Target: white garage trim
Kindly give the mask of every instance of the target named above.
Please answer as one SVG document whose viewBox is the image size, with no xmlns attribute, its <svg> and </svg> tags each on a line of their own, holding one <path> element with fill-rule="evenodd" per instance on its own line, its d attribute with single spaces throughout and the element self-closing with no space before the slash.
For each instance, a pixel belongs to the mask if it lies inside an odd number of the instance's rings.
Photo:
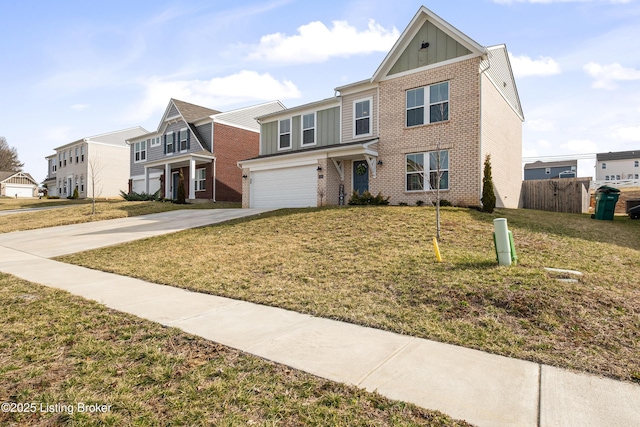
<svg viewBox="0 0 640 427">
<path fill-rule="evenodd" d="M 250 176 L 250 207 L 255 208 L 280 208 L 303 207 L 317 207 L 317 164 L 308 165 L 257 171 L 251 171 Z"/>
<path fill-rule="evenodd" d="M 34 189 L 35 188 L 33 185 L 7 184 L 5 186 L 5 195 L 9 197 L 15 197 L 17 193 L 17 197 L 33 197 Z"/>
</svg>

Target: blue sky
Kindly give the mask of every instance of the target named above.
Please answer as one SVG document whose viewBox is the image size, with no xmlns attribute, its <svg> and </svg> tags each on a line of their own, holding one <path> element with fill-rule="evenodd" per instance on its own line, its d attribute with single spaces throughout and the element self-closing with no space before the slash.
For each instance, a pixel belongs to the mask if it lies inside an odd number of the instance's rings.
<svg viewBox="0 0 640 427">
<path fill-rule="evenodd" d="M 85 137 L 139 125 L 155 131 L 170 97 L 224 111 L 277 99 L 289 107 L 333 96 L 335 87 L 371 77 L 390 48 L 422 4 L 485 47 L 505 43 L 509 50 L 526 121 L 523 127 L 523 156 L 531 157 L 640 149 L 640 50 L 635 45 L 640 38 L 640 0 L 448 0 L 428 1 L 348 0 L 315 2 L 296 0 L 250 1 L 175 0 L 15 1 L 0 1 L 0 132 L 17 150 L 26 170 L 40 182 L 46 175 L 45 157 L 57 146 Z M 594 176 L 593 160 L 580 161 L 579 175 Z"/>
</svg>

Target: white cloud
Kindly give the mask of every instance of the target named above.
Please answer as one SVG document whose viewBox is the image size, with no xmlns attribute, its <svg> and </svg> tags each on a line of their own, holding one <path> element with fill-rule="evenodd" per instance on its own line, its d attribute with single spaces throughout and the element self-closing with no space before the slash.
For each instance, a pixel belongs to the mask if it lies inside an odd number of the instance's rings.
<svg viewBox="0 0 640 427">
<path fill-rule="evenodd" d="M 559 74 L 562 72 L 560 66 L 552 57 L 539 56 L 538 59 L 532 59 L 527 55 L 516 56 L 509 53 L 510 60 L 515 77 L 538 76 L 547 76 Z"/>
<path fill-rule="evenodd" d="M 608 136 L 612 138 L 619 139 L 626 141 L 640 141 L 640 126 L 629 126 L 627 127 L 621 127 L 617 129 Z"/>
<path fill-rule="evenodd" d="M 400 33 L 395 27 L 389 30 L 385 29 L 374 21 L 370 19 L 367 30 L 359 31 L 345 21 L 333 21 L 331 29 L 318 21 L 309 23 L 298 28 L 298 34 L 289 36 L 282 33 L 269 34 L 261 38 L 259 45 L 253 47 L 247 59 L 254 60 L 287 63 L 314 63 L 326 61 L 332 57 L 347 57 L 353 55 L 389 51 L 398 38 Z"/>
<path fill-rule="evenodd" d="M 627 81 L 640 80 L 640 70 L 624 67 L 618 63 L 614 63 L 606 65 L 602 65 L 594 62 L 590 62 L 583 66 L 584 71 L 589 75 L 595 79 L 591 86 L 595 88 L 611 90 L 618 88 L 617 81 Z"/>
<path fill-rule="evenodd" d="M 539 4 L 565 3 L 576 2 L 580 2 L 584 3 L 589 2 L 601 2 L 615 4 L 624 4 L 629 3 L 633 0 L 493 0 L 494 3 L 503 4 L 526 3 Z"/>
<path fill-rule="evenodd" d="M 147 87 L 144 100 L 127 112 L 127 119 L 144 120 L 165 108 L 170 98 L 178 99 L 215 109 L 221 109 L 225 106 L 247 102 L 289 99 L 301 97 L 301 93 L 293 82 L 287 80 L 279 81 L 267 73 L 261 74 L 254 71 L 243 70 L 235 74 L 223 77 L 218 77 L 207 80 L 166 80 L 159 77 L 153 77 L 142 83 Z"/>
<path fill-rule="evenodd" d="M 87 109 L 90 106 L 87 104 L 75 104 L 71 106 L 71 109 L 78 110 L 78 111 Z"/>
<path fill-rule="evenodd" d="M 594 153 L 598 152 L 597 146 L 593 141 L 589 140 L 574 140 L 569 140 L 566 144 L 562 144 L 560 147 L 571 152 L 576 153 Z"/>
</svg>

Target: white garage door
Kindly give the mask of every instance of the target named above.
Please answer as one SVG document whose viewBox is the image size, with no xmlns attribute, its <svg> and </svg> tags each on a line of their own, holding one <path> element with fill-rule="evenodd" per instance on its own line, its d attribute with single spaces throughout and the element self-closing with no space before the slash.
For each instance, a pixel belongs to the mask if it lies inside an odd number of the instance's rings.
<svg viewBox="0 0 640 427">
<path fill-rule="evenodd" d="M 264 171 L 256 171 L 251 173 L 250 197 L 250 207 L 255 208 L 316 207 L 317 205 L 317 164 Z"/>
<path fill-rule="evenodd" d="M 145 193 L 145 183 L 144 179 L 137 179 L 132 181 L 132 191 L 138 193 Z M 158 178 L 149 178 L 149 194 L 153 194 L 160 189 L 160 182 Z"/>
<path fill-rule="evenodd" d="M 6 196 L 13 197 L 17 196 L 20 197 L 33 197 L 33 186 L 7 185 L 5 187 L 6 193 L 5 191 Z"/>
</svg>

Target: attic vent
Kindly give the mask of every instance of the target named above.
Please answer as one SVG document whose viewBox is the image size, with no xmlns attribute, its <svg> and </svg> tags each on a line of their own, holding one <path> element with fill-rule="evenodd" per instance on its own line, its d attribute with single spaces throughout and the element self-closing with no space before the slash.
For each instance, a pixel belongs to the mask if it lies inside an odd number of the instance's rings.
<svg viewBox="0 0 640 427">
<path fill-rule="evenodd" d="M 428 42 L 424 42 L 424 40 L 421 45 L 421 48 L 419 49 L 425 49 L 429 47 L 429 43 Z"/>
<path fill-rule="evenodd" d="M 507 86 L 506 82 L 503 82 L 503 87 L 507 88 L 505 87 Z"/>
</svg>

